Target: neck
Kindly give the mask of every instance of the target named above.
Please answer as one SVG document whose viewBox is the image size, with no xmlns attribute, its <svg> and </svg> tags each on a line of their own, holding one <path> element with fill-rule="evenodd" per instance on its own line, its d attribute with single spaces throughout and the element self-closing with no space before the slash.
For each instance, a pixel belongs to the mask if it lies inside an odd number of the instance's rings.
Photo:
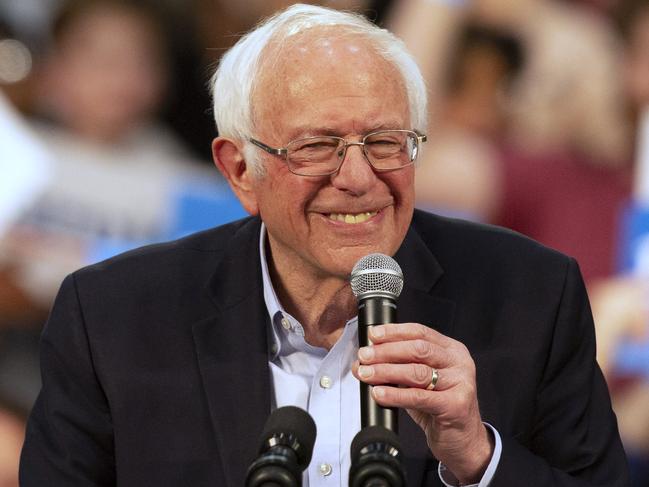
<svg viewBox="0 0 649 487">
<path fill-rule="evenodd" d="M 330 349 L 340 337 L 347 321 L 357 314 L 357 304 L 347 279 L 336 276 L 320 276 L 304 267 L 297 268 L 285 265 L 282 260 L 271 257 L 272 244 L 267 246 L 267 259 L 270 276 L 276 293 L 283 307 L 302 324 L 305 332 L 305 339 L 310 345 Z"/>
</svg>

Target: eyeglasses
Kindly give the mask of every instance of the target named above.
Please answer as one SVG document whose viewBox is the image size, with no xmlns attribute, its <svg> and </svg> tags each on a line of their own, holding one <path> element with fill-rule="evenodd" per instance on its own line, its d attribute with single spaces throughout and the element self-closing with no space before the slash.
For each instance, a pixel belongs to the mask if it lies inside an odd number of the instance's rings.
<svg viewBox="0 0 649 487">
<path fill-rule="evenodd" d="M 345 158 L 347 148 L 354 145 L 360 146 L 366 159 L 373 169 L 378 172 L 392 171 L 412 165 L 418 156 L 419 144 L 427 141 L 427 136 L 410 130 L 381 130 L 366 135 L 358 142 L 350 142 L 341 137 L 329 136 L 319 136 L 303 138 L 291 141 L 283 148 L 273 148 L 253 138 L 249 139 L 252 144 L 273 155 L 284 157 L 289 170 L 296 175 L 307 176 L 321 176 L 330 175 L 338 172 Z"/>
</svg>

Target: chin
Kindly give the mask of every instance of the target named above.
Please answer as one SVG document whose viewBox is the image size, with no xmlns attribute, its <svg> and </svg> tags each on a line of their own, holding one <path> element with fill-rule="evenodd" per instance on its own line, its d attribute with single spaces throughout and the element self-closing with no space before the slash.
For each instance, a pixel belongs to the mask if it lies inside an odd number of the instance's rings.
<svg viewBox="0 0 649 487">
<path fill-rule="evenodd" d="M 327 259 L 330 264 L 327 268 L 332 271 L 330 272 L 342 278 L 347 279 L 356 263 L 362 258 L 371 253 L 383 253 L 387 255 L 392 255 L 393 253 L 379 245 L 373 246 L 366 246 L 350 248 L 343 248 L 334 250 Z"/>
</svg>

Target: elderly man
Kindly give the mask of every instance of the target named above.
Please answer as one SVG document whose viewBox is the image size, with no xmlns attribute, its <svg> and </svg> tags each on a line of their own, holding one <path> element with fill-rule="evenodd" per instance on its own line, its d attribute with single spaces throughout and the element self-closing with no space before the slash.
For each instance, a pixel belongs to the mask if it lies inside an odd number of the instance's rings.
<svg viewBox="0 0 649 487">
<path fill-rule="evenodd" d="M 214 78 L 215 115 L 221 136 L 213 142 L 214 161 L 252 217 L 178 241 L 138 250 L 71 274 L 64 282 L 42 338 L 43 389 L 30 420 L 21 465 L 22 485 L 242 485 L 264 422 L 272 408 L 292 404 L 308 409 L 319 429 L 312 461 L 303 478 L 308 486 L 347 485 L 350 443 L 360 426 L 358 379 L 374 385 L 373 395 L 378 404 L 400 407 L 400 431 L 409 485 L 626 485 L 625 461 L 605 385 L 594 359 L 594 336 L 586 295 L 574 261 L 509 232 L 413 212 L 414 162 L 425 138 L 425 87 L 414 63 L 396 38 L 354 15 L 297 4 L 254 30 L 226 54 Z M 398 308 L 403 322 L 374 328 L 371 347 L 356 348 L 356 304 L 347 279 L 356 260 L 374 251 L 396 256 L 406 277 Z"/>
</svg>

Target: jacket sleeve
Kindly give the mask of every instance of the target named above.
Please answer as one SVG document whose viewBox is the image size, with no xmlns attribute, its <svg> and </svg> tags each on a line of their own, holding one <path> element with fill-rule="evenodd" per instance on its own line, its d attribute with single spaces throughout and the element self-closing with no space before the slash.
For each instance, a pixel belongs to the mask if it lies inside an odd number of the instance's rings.
<svg viewBox="0 0 649 487">
<path fill-rule="evenodd" d="M 96 374 L 81 307 L 78 298 L 74 276 L 70 275 L 64 280 L 41 338 L 41 364 L 42 388 L 29 419 L 20 464 L 20 485 L 26 487 L 50 485 L 63 486 L 101 486 L 116 485 L 115 472 L 113 429 L 108 401 Z"/>
<path fill-rule="evenodd" d="M 502 457 L 490 487 L 521 485 L 532 487 L 604 486 L 613 487 L 629 485 L 626 460 L 619 436 L 616 419 L 612 410 L 607 386 L 595 359 L 595 339 L 593 322 L 586 291 L 576 262 L 571 258 L 567 270 L 560 302 L 557 310 L 549 356 L 543 367 L 543 375 L 537 391 L 533 428 L 527 438 L 502 437 Z"/>
</svg>

